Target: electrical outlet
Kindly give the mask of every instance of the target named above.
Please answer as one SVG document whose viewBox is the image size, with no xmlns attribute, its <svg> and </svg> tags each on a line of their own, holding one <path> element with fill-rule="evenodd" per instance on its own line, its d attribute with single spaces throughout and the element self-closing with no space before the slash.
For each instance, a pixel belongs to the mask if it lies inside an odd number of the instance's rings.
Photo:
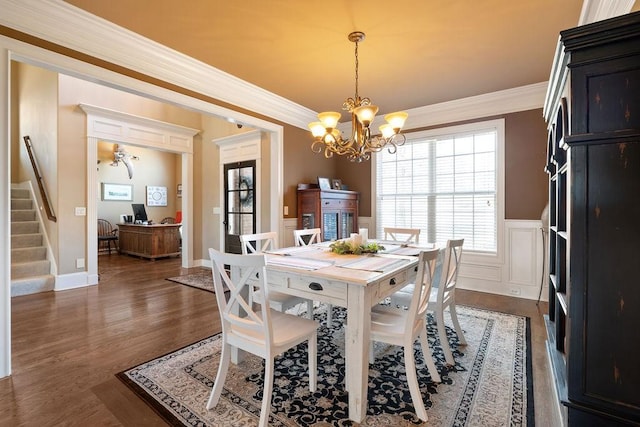
<svg viewBox="0 0 640 427">
<path fill-rule="evenodd" d="M 76 268 L 80 269 L 85 267 L 85 259 L 83 258 L 79 258 L 77 259 L 76 260 Z"/>
<path fill-rule="evenodd" d="M 510 288 L 509 290 L 509 294 L 515 296 L 519 296 L 521 294 L 521 290 L 518 288 Z"/>
<path fill-rule="evenodd" d="M 75 207 L 75 216 L 86 216 L 86 208 L 84 207 Z"/>
</svg>

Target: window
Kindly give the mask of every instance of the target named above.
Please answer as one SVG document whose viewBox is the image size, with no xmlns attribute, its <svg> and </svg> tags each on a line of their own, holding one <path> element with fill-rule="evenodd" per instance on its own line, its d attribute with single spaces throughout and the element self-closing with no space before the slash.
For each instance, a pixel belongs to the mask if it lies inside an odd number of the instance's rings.
<svg viewBox="0 0 640 427">
<path fill-rule="evenodd" d="M 503 217 L 502 210 L 502 154 L 504 143 L 504 120 L 495 120 L 430 131 L 407 134 L 407 141 L 394 155 L 385 150 L 376 155 L 376 213 L 377 235 L 381 236 L 383 227 L 421 228 L 421 242 L 444 242 L 448 239 L 465 238 L 465 249 L 479 252 L 498 253 L 498 227 Z"/>
</svg>

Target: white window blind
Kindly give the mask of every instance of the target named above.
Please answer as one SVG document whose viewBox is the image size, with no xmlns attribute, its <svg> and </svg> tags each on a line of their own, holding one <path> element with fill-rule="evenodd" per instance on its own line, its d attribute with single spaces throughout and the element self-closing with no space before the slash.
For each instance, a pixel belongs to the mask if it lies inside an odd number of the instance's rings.
<svg viewBox="0 0 640 427">
<path fill-rule="evenodd" d="M 475 251 L 497 253 L 497 166 L 498 131 L 494 128 L 480 127 L 476 130 L 469 130 L 467 125 L 464 132 L 433 136 L 407 135 L 407 141 L 394 155 L 385 150 L 376 156 L 376 195 L 377 235 L 381 236 L 384 227 L 421 228 L 421 242 L 444 242 L 448 239 L 465 238 L 465 249 Z"/>
</svg>

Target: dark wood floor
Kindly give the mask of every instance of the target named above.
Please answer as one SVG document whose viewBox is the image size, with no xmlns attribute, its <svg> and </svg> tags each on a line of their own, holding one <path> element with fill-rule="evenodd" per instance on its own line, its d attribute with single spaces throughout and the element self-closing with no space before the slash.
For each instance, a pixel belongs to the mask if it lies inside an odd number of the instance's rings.
<svg viewBox="0 0 640 427">
<path fill-rule="evenodd" d="M 0 381 L 0 426 L 52 426 L 67 425 L 100 426 L 153 426 L 164 425 L 162 420 L 113 375 L 118 372 L 219 332 L 220 326 L 214 294 L 169 282 L 166 278 L 191 272 L 180 267 L 180 260 L 176 258 L 152 262 L 131 257 L 113 254 L 99 257 L 100 285 L 73 290 L 16 297 L 12 298 L 12 355 L 13 375 Z M 537 426 L 555 425 L 549 419 L 553 410 L 544 343 L 545 333 L 542 317 L 547 305 L 536 306 L 536 302 L 461 290 L 457 300 L 463 304 L 531 317 L 536 421 Z"/>
</svg>

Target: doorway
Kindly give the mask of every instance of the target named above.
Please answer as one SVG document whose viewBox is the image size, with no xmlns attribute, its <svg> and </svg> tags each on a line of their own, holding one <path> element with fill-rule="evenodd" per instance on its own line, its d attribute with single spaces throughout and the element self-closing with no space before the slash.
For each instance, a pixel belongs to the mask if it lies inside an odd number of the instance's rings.
<svg viewBox="0 0 640 427">
<path fill-rule="evenodd" d="M 242 253 L 240 239 L 240 235 L 245 234 L 251 234 L 255 233 L 256 227 L 256 199 L 255 194 L 256 172 L 256 160 L 248 160 L 250 161 L 237 162 L 224 165 L 224 186 L 225 202 L 224 207 L 225 211 L 224 218 L 224 229 L 225 251 L 228 253 Z"/>
</svg>

